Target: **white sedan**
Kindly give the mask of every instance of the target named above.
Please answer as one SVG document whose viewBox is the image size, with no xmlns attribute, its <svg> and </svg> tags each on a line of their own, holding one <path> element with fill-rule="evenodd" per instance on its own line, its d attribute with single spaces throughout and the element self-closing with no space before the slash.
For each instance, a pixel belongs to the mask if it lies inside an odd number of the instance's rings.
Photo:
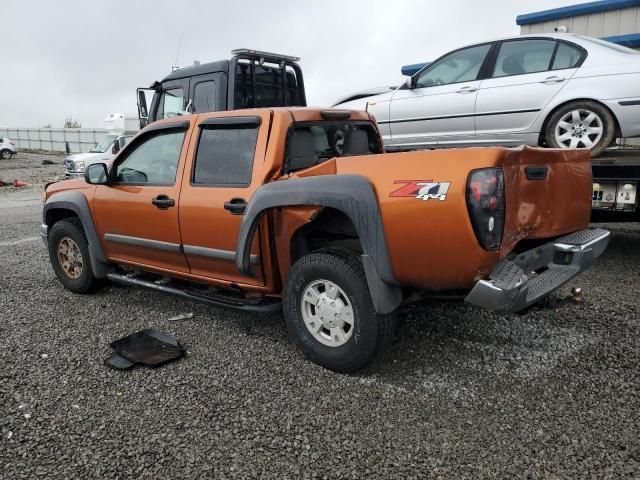
<svg viewBox="0 0 640 480">
<path fill-rule="evenodd" d="M 589 148 L 595 157 L 617 138 L 640 136 L 640 52 L 605 41 L 577 35 L 556 33 L 520 36 L 472 45 L 449 52 L 408 78 L 407 83 L 392 91 L 339 104 L 339 107 L 367 110 L 376 116 L 387 150 L 400 150 L 441 147 L 497 145 L 513 146 L 522 144 L 566 148 Z"/>
</svg>

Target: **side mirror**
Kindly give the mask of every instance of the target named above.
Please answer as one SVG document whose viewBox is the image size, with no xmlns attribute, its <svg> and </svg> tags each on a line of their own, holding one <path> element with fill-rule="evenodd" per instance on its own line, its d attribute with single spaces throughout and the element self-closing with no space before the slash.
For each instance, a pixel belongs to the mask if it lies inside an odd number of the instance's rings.
<svg viewBox="0 0 640 480">
<path fill-rule="evenodd" d="M 146 92 L 155 92 L 154 88 L 137 88 L 137 102 L 138 110 L 139 124 L 141 129 L 145 127 L 149 122 L 149 114 L 148 110 Z"/>
<path fill-rule="evenodd" d="M 106 185 L 108 181 L 108 172 L 107 165 L 103 163 L 99 162 L 100 163 L 91 164 L 85 168 L 84 177 L 86 182 L 93 185 Z"/>
<path fill-rule="evenodd" d="M 137 90 L 138 96 L 138 104 L 139 118 L 142 119 L 147 119 L 148 117 L 148 112 L 146 100 L 146 96 L 144 90 L 145 89 L 139 89 Z"/>
<path fill-rule="evenodd" d="M 407 77 L 405 84 L 406 83 L 407 88 L 412 89 L 415 87 L 415 81 L 413 76 L 411 76 Z"/>
<path fill-rule="evenodd" d="M 116 154 L 120 151 L 120 145 L 118 140 L 117 140 L 115 141 L 114 142 L 111 151 L 111 153 L 115 155 Z"/>
</svg>

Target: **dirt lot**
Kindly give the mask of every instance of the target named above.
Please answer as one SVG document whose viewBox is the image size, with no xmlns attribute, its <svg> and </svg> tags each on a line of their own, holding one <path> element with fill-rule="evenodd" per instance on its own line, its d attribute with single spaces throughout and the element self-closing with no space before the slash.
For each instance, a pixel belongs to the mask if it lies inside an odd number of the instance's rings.
<svg viewBox="0 0 640 480">
<path fill-rule="evenodd" d="M 38 234 L 42 184 L 62 172 L 62 165 L 41 166 L 42 156 L 22 154 L 8 163 L 0 163 L 0 180 L 27 180 L 36 186 L 23 189 L 0 187 L 0 478 L 336 478 L 638 478 L 640 474 L 640 224 L 613 224 L 613 241 L 601 261 L 553 297 L 552 301 L 520 315 L 497 316 L 457 302 L 438 302 L 402 309 L 403 335 L 387 355 L 359 375 L 336 375 L 305 360 L 286 337 L 281 315 L 263 320 L 142 290 L 109 285 L 93 296 L 77 296 L 64 290 L 54 276 Z M 188 358 L 161 368 L 117 372 L 102 366 L 112 340 L 150 326 L 177 336 L 189 349 Z M 581 286 L 585 292 L 582 304 L 568 299 L 570 286 Z M 170 316 L 193 311 L 193 319 L 169 322 Z"/>
</svg>

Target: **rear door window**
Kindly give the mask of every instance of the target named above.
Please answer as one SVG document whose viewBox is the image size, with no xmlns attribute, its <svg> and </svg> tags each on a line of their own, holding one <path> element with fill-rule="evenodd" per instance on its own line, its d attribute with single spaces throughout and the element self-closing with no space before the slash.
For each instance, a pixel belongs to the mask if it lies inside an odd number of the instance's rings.
<svg viewBox="0 0 640 480">
<path fill-rule="evenodd" d="M 257 141 L 258 129 L 257 125 L 209 126 L 202 124 L 192 179 L 193 185 L 226 186 L 248 186 L 251 182 L 254 156 Z"/>
<path fill-rule="evenodd" d="M 556 42 L 552 40 L 539 40 L 520 40 L 503 42 L 497 57 L 493 73 L 493 77 L 499 77 L 540 72 L 549 70 Z"/>
</svg>

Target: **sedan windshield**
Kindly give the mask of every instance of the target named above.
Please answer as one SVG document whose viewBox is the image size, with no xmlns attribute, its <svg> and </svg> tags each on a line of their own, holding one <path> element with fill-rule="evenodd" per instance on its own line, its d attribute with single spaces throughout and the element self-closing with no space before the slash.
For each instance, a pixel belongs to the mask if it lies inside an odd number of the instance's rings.
<svg viewBox="0 0 640 480">
<path fill-rule="evenodd" d="M 114 141 L 117 137 L 117 135 L 107 135 L 103 140 L 93 147 L 90 151 L 92 153 L 104 153 L 110 148 Z"/>
</svg>

